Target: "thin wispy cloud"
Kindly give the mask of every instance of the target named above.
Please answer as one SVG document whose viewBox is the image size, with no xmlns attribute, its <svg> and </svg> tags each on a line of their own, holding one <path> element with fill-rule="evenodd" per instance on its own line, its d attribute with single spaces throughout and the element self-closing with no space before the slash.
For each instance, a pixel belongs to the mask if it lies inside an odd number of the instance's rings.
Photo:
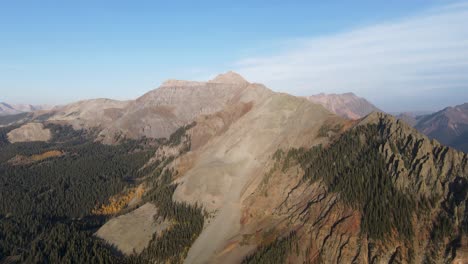
<svg viewBox="0 0 468 264">
<path fill-rule="evenodd" d="M 352 91 L 369 98 L 385 109 L 392 111 L 399 109 L 409 110 L 411 106 L 406 107 L 412 100 L 425 98 L 431 108 L 438 107 L 434 102 L 442 104 L 464 100 L 468 101 L 468 2 L 461 2 L 430 10 L 408 18 L 356 29 L 338 34 L 301 40 L 294 45 L 272 56 L 244 58 L 235 63 L 237 70 L 251 80 L 264 83 L 273 89 L 299 95 L 308 95 L 321 92 L 345 92 Z M 425 108 L 424 104 L 419 104 L 416 108 Z M 439 96 L 443 96 L 445 101 L 441 100 L 437 101 Z M 400 100 L 404 95 L 406 100 Z"/>
</svg>

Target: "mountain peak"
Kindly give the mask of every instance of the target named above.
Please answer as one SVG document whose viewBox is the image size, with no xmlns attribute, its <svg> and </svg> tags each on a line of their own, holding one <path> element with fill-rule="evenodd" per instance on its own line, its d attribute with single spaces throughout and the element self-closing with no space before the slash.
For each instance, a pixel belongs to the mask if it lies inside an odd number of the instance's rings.
<svg viewBox="0 0 468 264">
<path fill-rule="evenodd" d="M 390 122 L 396 122 L 397 119 L 393 116 L 382 112 L 376 111 L 374 111 L 372 112 L 360 119 L 359 123 L 360 125 L 373 124 L 377 124 L 382 119 L 384 119 Z"/>
<path fill-rule="evenodd" d="M 228 71 L 228 72 L 221 74 L 217 75 L 214 79 L 208 81 L 208 83 L 234 84 L 248 84 L 249 82 L 244 79 L 241 75 L 237 73 L 232 71 Z M 197 86 L 206 84 L 206 82 L 194 81 L 181 80 L 173 79 L 169 79 L 162 83 L 160 87 L 182 86 L 186 87 Z"/>
<path fill-rule="evenodd" d="M 201 85 L 204 83 L 202 82 L 194 81 L 180 80 L 174 79 L 170 79 L 163 82 L 160 87 L 169 87 L 173 86 L 188 87 Z"/>
<path fill-rule="evenodd" d="M 211 83 L 224 83 L 239 84 L 248 83 L 242 76 L 237 73 L 232 71 L 225 72 L 227 73 L 217 75 L 215 78 L 209 81 Z"/>
<path fill-rule="evenodd" d="M 345 96 L 358 97 L 357 95 L 352 92 L 349 92 L 341 94 Z"/>
</svg>

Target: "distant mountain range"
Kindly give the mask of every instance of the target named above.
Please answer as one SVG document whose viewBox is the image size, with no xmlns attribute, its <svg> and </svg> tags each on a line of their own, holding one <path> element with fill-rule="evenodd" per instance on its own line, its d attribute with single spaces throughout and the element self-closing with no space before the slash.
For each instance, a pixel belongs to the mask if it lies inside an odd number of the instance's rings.
<svg viewBox="0 0 468 264">
<path fill-rule="evenodd" d="M 463 151 L 468 153 L 468 103 L 453 107 L 448 107 L 440 111 L 434 113 L 416 112 L 407 112 L 395 114 L 396 117 L 414 127 L 424 134 L 432 138 L 436 139 L 443 144 Z M 365 99 L 357 96 L 353 93 L 335 94 L 324 94 L 320 94 L 306 97 L 309 101 L 320 104 L 332 112 L 345 118 L 355 120 L 363 117 L 373 112 L 383 112 Z"/>
<path fill-rule="evenodd" d="M 160 88 L 149 92 L 134 101 L 120 101 L 108 99 L 100 99 L 86 100 L 55 108 L 47 105 L 14 104 L 0 103 L 0 126 L 36 119 L 46 119 L 52 122 L 66 122 L 77 128 L 92 128 L 98 126 L 104 128 L 100 133 L 100 137 L 107 142 L 114 142 L 118 137 L 131 138 L 137 138 L 141 136 L 154 137 L 164 137 L 170 135 L 177 127 L 190 121 L 200 114 L 209 114 L 217 111 L 227 102 L 233 99 L 247 83 L 241 76 L 232 71 L 208 82 L 201 82 L 169 80 L 162 84 Z M 397 118 L 404 121 L 426 135 L 446 145 L 468 152 L 468 103 L 453 107 L 448 107 L 436 113 L 418 112 L 407 112 L 394 114 Z M 306 96 L 307 100 L 321 105 L 330 111 L 344 118 L 354 120 L 364 117 L 373 112 L 384 112 L 367 100 L 352 93 L 336 94 L 321 94 Z M 192 101 L 180 108 L 181 102 L 188 98 L 200 98 Z M 25 114 L 40 110 L 51 110 L 35 114 Z M 210 98 L 201 97 L 206 94 L 213 94 Z M 198 89 L 188 89 L 183 87 L 192 87 Z M 221 86 L 225 91 L 220 94 Z"/>
<path fill-rule="evenodd" d="M 0 102 L 0 115 L 11 115 L 28 112 L 32 112 L 40 110 L 49 110 L 53 108 L 53 106 L 45 105 L 40 105 L 20 104 L 9 104 L 4 102 Z"/>
<path fill-rule="evenodd" d="M 468 153 L 468 103 L 464 103 L 464 104 L 452 107 L 448 107 L 442 110 L 432 114 L 420 116 L 417 117 L 414 127 L 431 138 L 437 139 L 440 142 L 445 145 L 453 147 Z"/>
<path fill-rule="evenodd" d="M 137 138 L 141 136 L 152 137 L 166 137 L 181 125 L 191 121 L 200 114 L 209 114 L 220 110 L 223 105 L 231 100 L 249 84 L 237 73 L 229 72 L 208 82 L 169 80 L 163 83 L 160 88 L 149 92 L 133 101 L 120 101 L 108 99 L 98 99 L 86 100 L 55 108 L 47 105 L 14 104 L 0 103 L 0 126 L 35 119 L 46 119 L 52 122 L 66 122 L 77 128 L 86 128 L 101 127 L 100 137 L 107 142 L 114 142 L 118 137 L 131 138 Z M 393 114 L 399 119 L 404 121 L 426 135 L 444 144 L 468 153 L 468 103 L 453 107 L 448 107 L 435 113 L 419 112 L 408 112 Z M 373 112 L 384 112 L 369 101 L 352 93 L 334 94 L 321 94 L 306 96 L 307 100 L 321 105 L 330 111 L 344 118 L 354 120 L 360 119 Z M 185 98 L 196 98 L 187 103 L 181 108 Z M 35 114 L 25 114 L 40 110 L 51 110 Z M 205 94 L 214 95 L 208 98 Z"/>
</svg>

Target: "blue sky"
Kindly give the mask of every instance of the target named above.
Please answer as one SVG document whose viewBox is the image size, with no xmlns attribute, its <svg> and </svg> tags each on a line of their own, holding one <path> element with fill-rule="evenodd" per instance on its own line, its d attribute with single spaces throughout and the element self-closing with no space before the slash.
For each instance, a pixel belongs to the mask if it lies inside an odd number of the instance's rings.
<svg viewBox="0 0 468 264">
<path fill-rule="evenodd" d="M 272 89 L 299 95 L 351 91 L 367 98 L 387 111 L 432 110 L 468 101 L 468 27 L 463 20 L 468 21 L 468 1 L 430 0 L 368 1 L 44 1 L 18 1 L 1 1 L 0 10 L 0 100 L 12 103 L 35 103 L 62 104 L 82 99 L 104 97 L 119 99 L 132 99 L 156 87 L 163 81 L 169 78 L 203 80 L 228 70 L 238 71 L 251 81 L 264 83 Z"/>
</svg>

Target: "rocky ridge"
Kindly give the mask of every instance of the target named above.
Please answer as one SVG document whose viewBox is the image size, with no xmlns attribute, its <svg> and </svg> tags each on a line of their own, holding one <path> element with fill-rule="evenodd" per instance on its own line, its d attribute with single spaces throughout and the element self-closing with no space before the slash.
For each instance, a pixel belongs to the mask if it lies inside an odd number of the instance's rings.
<svg viewBox="0 0 468 264">
<path fill-rule="evenodd" d="M 452 241 L 466 241 L 467 214 L 465 209 L 468 201 L 465 186 L 468 176 L 467 155 L 444 146 L 420 134 L 416 130 L 388 115 L 376 113 L 366 117 L 330 145 L 329 157 L 338 164 L 341 160 L 340 155 L 348 155 L 346 150 L 334 153 L 333 149 L 349 139 L 346 134 L 358 130 L 358 134 L 352 134 L 354 138 L 361 135 L 361 144 L 368 144 L 373 140 L 378 140 L 378 156 L 382 157 L 382 172 L 388 180 L 386 188 L 394 188 L 392 199 L 406 199 L 411 206 L 403 208 L 408 211 L 395 211 L 397 221 L 404 220 L 406 224 L 395 222 L 382 238 L 378 238 L 381 230 L 369 226 L 369 220 L 391 218 L 392 212 L 397 206 L 383 205 L 383 214 L 377 218 L 368 214 L 377 212 L 359 203 L 351 203 L 356 195 L 367 195 L 368 186 L 360 194 L 359 185 L 355 181 L 351 189 L 333 183 L 340 182 L 338 175 L 333 174 L 333 164 L 325 170 L 326 174 L 315 174 L 312 181 L 304 180 L 304 176 L 316 173 L 323 161 L 309 168 L 307 164 L 313 160 L 314 154 L 298 154 L 298 163 L 286 162 L 289 155 L 276 155 L 277 161 L 271 163 L 272 168 L 256 191 L 248 195 L 244 202 L 243 218 L 245 243 L 254 242 L 266 244 L 271 243 L 273 235 L 266 235 L 258 230 L 285 238 L 288 234 L 293 233 L 292 245 L 285 258 L 286 263 L 306 262 L 315 263 L 411 263 L 433 263 L 450 262 L 457 257 L 463 259 L 466 248 Z M 447 220 L 450 227 L 444 232 L 440 228 L 442 218 Z M 341 177 L 354 177 L 343 169 Z M 383 195 L 385 188 L 380 185 L 376 190 Z M 355 162 L 353 156 L 348 156 L 345 162 Z M 364 179 L 363 183 L 372 185 L 372 179 Z M 387 225 L 383 222 L 376 225 L 379 228 Z M 375 200 L 377 194 L 371 194 L 370 199 Z M 374 132 L 367 134 L 368 126 Z M 411 235 L 407 236 L 401 232 L 407 232 Z M 359 147 L 353 151 L 359 152 Z"/>
<path fill-rule="evenodd" d="M 322 105 L 329 110 L 334 113 L 345 118 L 355 120 L 363 117 L 373 112 L 382 112 L 382 111 L 365 99 L 357 96 L 353 93 L 335 94 L 326 94 L 323 93 L 315 95 L 305 97 L 313 103 L 317 103 Z"/>
</svg>

